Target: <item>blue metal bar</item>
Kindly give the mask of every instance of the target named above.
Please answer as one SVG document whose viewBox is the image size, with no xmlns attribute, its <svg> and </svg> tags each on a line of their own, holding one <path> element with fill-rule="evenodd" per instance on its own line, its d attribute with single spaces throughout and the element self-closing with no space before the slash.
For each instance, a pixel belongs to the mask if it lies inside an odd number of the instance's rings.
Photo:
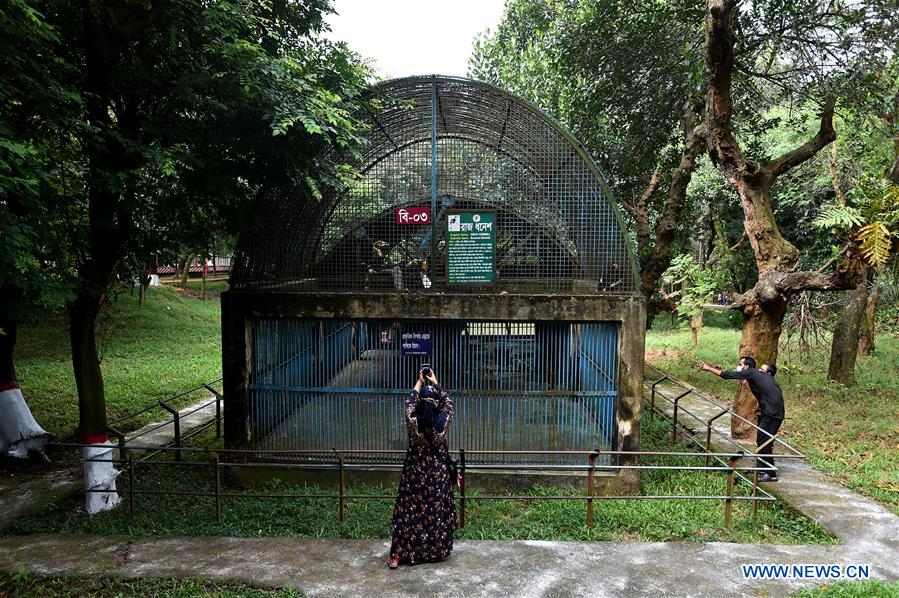
<svg viewBox="0 0 899 598">
<path fill-rule="evenodd" d="M 609 448 L 614 435 L 615 375 L 618 327 L 615 323 L 334 320 L 264 319 L 253 323 L 254 358 L 249 389 L 254 408 L 253 425 L 257 449 L 404 446 L 405 430 L 402 418 L 403 402 L 422 362 L 431 361 L 444 385 L 451 389 L 457 407 L 451 438 L 452 445 L 471 447 L 474 462 L 515 463 L 566 463 L 572 458 L 564 455 L 477 455 L 477 450 Z M 432 356 L 403 356 L 397 343 L 403 331 L 429 331 L 432 336 Z M 392 339 L 382 343 L 380 331 L 388 331 Z M 372 463 L 382 458 L 368 454 Z"/>
</svg>

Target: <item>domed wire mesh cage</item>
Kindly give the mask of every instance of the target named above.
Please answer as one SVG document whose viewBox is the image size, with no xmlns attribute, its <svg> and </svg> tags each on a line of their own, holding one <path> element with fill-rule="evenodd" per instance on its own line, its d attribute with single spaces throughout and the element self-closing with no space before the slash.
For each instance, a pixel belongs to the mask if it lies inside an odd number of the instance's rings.
<svg viewBox="0 0 899 598">
<path fill-rule="evenodd" d="M 359 116 L 369 127 L 360 157 L 356 159 L 328 150 L 320 158 L 353 165 L 361 175 L 344 193 L 325 192 L 320 199 L 295 190 L 272 192 L 260 198 L 254 210 L 254 221 L 240 237 L 231 274 L 231 287 L 236 290 L 279 290 L 297 292 L 360 292 L 459 293 L 483 291 L 535 294 L 636 294 L 639 287 L 635 258 L 622 219 L 599 172 L 587 153 L 561 126 L 532 105 L 490 85 L 469 80 L 435 76 L 392 80 L 373 87 L 373 108 Z M 455 243 L 460 219 L 463 231 L 486 229 L 481 243 Z"/>
</svg>

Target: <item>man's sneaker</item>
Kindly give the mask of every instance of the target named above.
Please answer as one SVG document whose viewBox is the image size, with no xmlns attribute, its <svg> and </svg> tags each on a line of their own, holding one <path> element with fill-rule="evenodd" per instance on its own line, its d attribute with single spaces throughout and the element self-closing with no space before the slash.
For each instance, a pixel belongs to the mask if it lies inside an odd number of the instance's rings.
<svg viewBox="0 0 899 598">
<path fill-rule="evenodd" d="M 767 473 L 763 473 L 759 475 L 758 480 L 760 482 L 777 482 L 780 480 L 776 475 L 772 475 Z"/>
</svg>

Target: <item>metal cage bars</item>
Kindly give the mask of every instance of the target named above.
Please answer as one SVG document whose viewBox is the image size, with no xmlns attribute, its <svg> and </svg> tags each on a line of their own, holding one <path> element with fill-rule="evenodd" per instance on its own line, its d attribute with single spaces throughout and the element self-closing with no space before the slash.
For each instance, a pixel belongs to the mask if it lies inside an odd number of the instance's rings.
<svg viewBox="0 0 899 598">
<path fill-rule="evenodd" d="M 324 158 L 352 164 L 363 174 L 357 183 L 342 196 L 326 191 L 320 201 L 296 191 L 274 191 L 260 200 L 253 223 L 241 236 L 231 280 L 234 289 L 278 288 L 296 291 L 351 291 L 459 292 L 464 289 L 446 286 L 446 229 L 443 218 L 447 209 L 495 209 L 498 213 L 496 272 L 500 287 L 521 292 L 634 293 L 638 288 L 635 259 L 621 218 L 595 165 L 580 145 L 553 120 L 528 103 L 487 84 L 445 77 L 420 77 L 387 82 L 372 89 L 380 110 L 361 115 L 371 129 L 360 161 L 332 150 Z M 431 221 L 421 226 L 398 225 L 394 217 L 397 208 L 428 207 Z"/>
<path fill-rule="evenodd" d="M 401 449 L 408 442 L 402 417 L 404 401 L 422 363 L 432 363 L 442 384 L 450 390 L 456 409 L 450 445 L 468 447 L 475 451 L 613 448 L 616 429 L 615 417 L 618 328 L 615 323 L 533 322 L 254 318 L 249 325 L 252 342 L 249 393 L 253 446 L 263 449 L 321 449 L 336 446 L 347 448 Z M 406 354 L 404 338 L 427 336 L 429 345 L 428 355 Z M 369 461 L 383 460 L 373 453 Z M 517 461 L 532 459 L 518 454 Z"/>
</svg>

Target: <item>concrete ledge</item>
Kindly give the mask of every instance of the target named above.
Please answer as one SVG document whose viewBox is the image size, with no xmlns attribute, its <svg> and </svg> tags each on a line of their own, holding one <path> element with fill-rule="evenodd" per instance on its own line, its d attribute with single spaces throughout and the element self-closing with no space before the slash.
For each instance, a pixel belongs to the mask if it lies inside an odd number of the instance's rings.
<svg viewBox="0 0 899 598">
<path fill-rule="evenodd" d="M 592 321 L 621 321 L 630 317 L 641 318 L 644 300 L 642 296 L 626 295 L 564 295 L 468 294 L 464 295 L 416 294 L 311 293 L 228 291 L 222 294 L 222 300 L 232 308 L 248 316 L 262 317 L 381 318 L 475 320 L 483 319 L 532 321 L 549 320 Z"/>
</svg>

